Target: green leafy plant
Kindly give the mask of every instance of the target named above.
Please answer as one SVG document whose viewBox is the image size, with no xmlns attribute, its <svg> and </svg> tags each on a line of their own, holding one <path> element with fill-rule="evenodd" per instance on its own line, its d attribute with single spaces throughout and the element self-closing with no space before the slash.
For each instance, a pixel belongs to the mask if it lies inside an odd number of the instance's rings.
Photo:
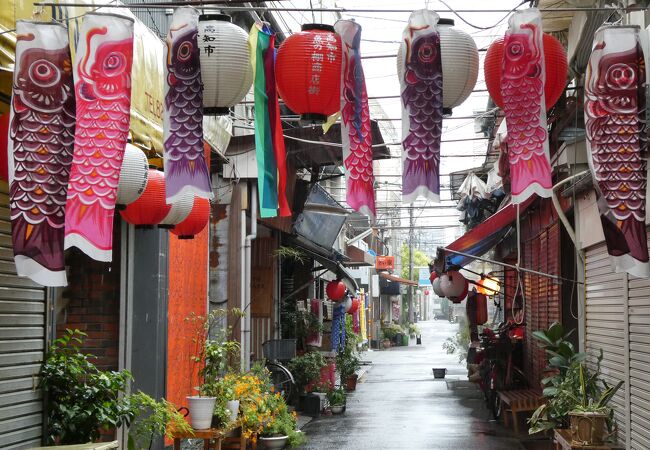
<svg viewBox="0 0 650 450">
<path fill-rule="evenodd" d="M 288 367 L 294 377 L 295 382 L 299 392 L 304 392 L 305 388 L 310 382 L 319 378 L 321 369 L 326 365 L 326 359 L 318 352 L 308 352 L 301 356 L 297 356 L 290 360 L 288 364 Z"/>
<path fill-rule="evenodd" d="M 412 324 L 412 323 L 408 325 L 408 328 L 409 336 L 413 338 L 417 335 L 421 334 L 420 333 L 419 327 L 415 324 Z"/>
<path fill-rule="evenodd" d="M 297 248 L 284 246 L 281 246 L 273 252 L 274 256 L 279 257 L 285 260 L 292 260 L 301 263 L 307 262 L 309 258 L 303 251 Z"/>
<path fill-rule="evenodd" d="M 278 393 L 265 395 L 263 399 L 263 405 L 261 409 L 265 414 L 265 419 L 259 434 L 263 437 L 273 437 L 288 436 L 287 444 L 291 447 L 296 447 L 302 444 L 306 441 L 305 435 L 296 429 L 297 419 L 295 412 L 290 412 L 282 395 Z"/>
<path fill-rule="evenodd" d="M 360 368 L 360 359 L 358 351 L 358 345 L 362 339 L 354 332 L 351 316 L 347 315 L 346 320 L 346 340 L 344 345 L 338 351 L 336 359 L 336 365 L 339 372 L 342 384 Z"/>
<path fill-rule="evenodd" d="M 458 330 L 454 336 L 448 338 L 443 342 L 442 347 L 448 354 L 457 354 L 459 363 L 466 359 L 470 343 L 470 331 L 467 324 L 461 323 Z"/>
<path fill-rule="evenodd" d="M 192 433 L 192 428 L 185 420 L 184 416 L 179 412 L 173 404 L 164 399 L 157 401 L 143 392 L 139 392 L 127 397 L 132 409 L 139 412 L 139 416 L 132 422 L 129 428 L 128 447 L 129 450 L 143 449 L 149 449 L 155 437 L 160 436 L 171 438 L 175 432 L 182 433 Z"/>
<path fill-rule="evenodd" d="M 546 351 L 548 362 L 547 370 L 551 372 L 551 376 L 543 379 L 541 383 L 545 386 L 551 386 L 557 377 L 563 377 L 573 364 L 583 362 L 586 358 L 586 353 L 577 352 L 574 346 L 568 339 L 573 332 L 572 330 L 566 334 L 563 327 L 559 322 L 555 322 L 546 330 L 539 330 L 532 333 L 533 337 L 538 341 L 538 345 Z"/>
<path fill-rule="evenodd" d="M 120 397 L 126 392 L 132 377 L 128 371 L 101 371 L 91 361 L 93 355 L 82 353 L 79 348 L 87 335 L 81 331 L 67 329 L 62 337 L 55 340 L 49 349 L 42 367 L 40 385 L 47 397 L 47 419 L 46 440 L 48 444 L 80 444 L 95 441 L 100 437 L 100 430 L 108 430 L 129 423 L 136 413 L 130 404 L 128 397 Z"/>
<path fill-rule="evenodd" d="M 327 395 L 328 400 L 331 406 L 342 406 L 346 404 L 346 396 L 345 391 L 341 388 L 337 388 L 339 389 L 334 389 L 329 391 Z"/>
<path fill-rule="evenodd" d="M 401 333 L 403 332 L 402 327 L 396 324 L 390 324 L 383 327 L 382 328 L 382 334 L 384 339 L 388 339 L 392 341 L 396 338 L 397 334 Z"/>
</svg>

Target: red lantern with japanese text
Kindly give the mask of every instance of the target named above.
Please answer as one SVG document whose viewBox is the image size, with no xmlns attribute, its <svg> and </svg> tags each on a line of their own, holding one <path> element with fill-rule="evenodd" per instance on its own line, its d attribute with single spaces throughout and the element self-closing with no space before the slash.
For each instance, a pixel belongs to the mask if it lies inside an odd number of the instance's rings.
<svg viewBox="0 0 650 450">
<path fill-rule="evenodd" d="M 316 122 L 323 122 L 331 115 L 340 110 L 340 92 L 342 51 L 340 38 L 332 26 L 320 24 L 304 24 L 301 32 L 293 34 L 283 41 L 277 53 L 276 64 L 276 81 L 279 94 L 286 106 L 294 112 L 300 114 L 302 120 Z"/>
<path fill-rule="evenodd" d="M 155 169 L 149 169 L 147 177 L 147 183 L 143 193 L 136 201 L 127 205 L 125 209 L 120 211 L 121 216 L 125 221 L 138 227 L 151 227 L 161 222 L 166 216 L 172 206 L 166 203 L 165 188 L 165 177 L 163 173 Z"/>
<path fill-rule="evenodd" d="M 558 39 L 544 32 L 543 37 L 543 44 L 546 79 L 544 92 L 547 112 L 556 103 L 564 91 L 567 80 L 568 68 L 567 56 L 561 43 Z M 496 105 L 503 109 L 504 103 L 501 91 L 502 64 L 504 47 L 504 38 L 499 38 L 491 44 L 486 53 L 484 64 L 484 74 L 487 88 L 490 95 Z"/>
<path fill-rule="evenodd" d="M 206 226 L 209 220 L 210 214 L 210 203 L 208 199 L 195 196 L 192 209 L 187 217 L 183 221 L 176 225 L 170 230 L 173 234 L 177 235 L 179 239 L 193 239 L 195 235 L 199 234 Z"/>
<path fill-rule="evenodd" d="M 338 280 L 333 280 L 328 283 L 326 287 L 326 293 L 329 299 L 336 302 L 343 300 L 345 296 L 346 292 L 346 286 L 342 281 Z"/>
</svg>

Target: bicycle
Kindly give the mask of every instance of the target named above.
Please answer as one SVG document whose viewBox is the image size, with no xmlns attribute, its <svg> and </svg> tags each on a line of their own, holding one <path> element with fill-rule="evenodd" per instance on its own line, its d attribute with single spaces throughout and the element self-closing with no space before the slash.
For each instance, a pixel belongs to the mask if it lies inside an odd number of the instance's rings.
<svg viewBox="0 0 650 450">
<path fill-rule="evenodd" d="M 295 382 L 292 374 L 281 362 L 285 363 L 292 359 L 296 354 L 296 339 L 273 339 L 263 342 L 262 347 L 263 355 L 265 359 L 265 367 L 269 372 L 271 382 L 275 392 L 280 392 L 288 403 L 293 396 L 295 389 Z"/>
<path fill-rule="evenodd" d="M 501 414 L 502 403 L 498 394 L 499 391 L 515 389 L 521 389 L 527 387 L 526 375 L 515 364 L 513 355 L 521 353 L 522 341 L 521 331 L 524 324 L 504 323 L 498 327 L 496 334 L 493 330 L 487 329 L 481 334 L 482 360 L 480 364 L 481 381 L 480 385 L 484 393 L 486 404 L 494 419 L 498 420 Z"/>
</svg>

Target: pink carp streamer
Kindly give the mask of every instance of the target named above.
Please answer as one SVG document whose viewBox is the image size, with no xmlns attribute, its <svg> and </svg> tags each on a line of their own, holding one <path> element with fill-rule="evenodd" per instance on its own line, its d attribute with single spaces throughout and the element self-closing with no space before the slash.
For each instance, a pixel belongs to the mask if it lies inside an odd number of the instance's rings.
<svg viewBox="0 0 650 450">
<path fill-rule="evenodd" d="M 67 285 L 64 257 L 64 240 L 65 208 L 70 167 L 72 162 L 75 124 L 75 101 L 72 68 L 67 28 L 59 24 L 18 21 L 16 27 L 17 39 L 10 126 L 9 154 L 10 204 L 13 248 L 17 274 L 31 279 L 45 286 L 63 286 Z"/>
<path fill-rule="evenodd" d="M 512 203 L 521 203 L 534 194 L 543 197 L 551 197 L 552 186 L 544 92 L 545 74 L 541 16 L 539 10 L 535 8 L 515 12 L 509 21 L 509 28 L 505 35 L 501 85 L 504 102 L 504 110 L 508 131 L 507 139 L 510 168 Z"/>
<path fill-rule="evenodd" d="M 346 173 L 346 201 L 351 208 L 372 218 L 376 217 L 374 186 L 372 136 L 367 92 L 360 54 L 361 26 L 350 20 L 340 20 L 334 25 L 335 30 L 341 37 L 343 52 L 343 57 L 341 87 L 341 113 L 342 117 L 341 130 L 343 150 L 343 160 Z"/>
<path fill-rule="evenodd" d="M 209 172 L 205 157 L 203 143 L 203 90 L 197 37 L 199 12 L 191 7 L 183 7 L 175 10 L 166 41 L 164 121 L 164 157 L 166 184 L 166 199 L 169 204 L 176 202 L 188 192 L 207 199 L 213 199 Z"/>
<path fill-rule="evenodd" d="M 402 119 L 403 150 L 402 199 L 404 203 L 412 203 L 420 196 L 435 202 L 440 201 L 440 186 L 439 175 L 443 109 L 443 84 L 442 63 L 440 49 L 440 37 L 437 27 L 439 17 L 435 12 L 427 10 L 420 10 L 412 12 L 407 26 L 403 33 L 403 40 L 398 53 L 398 69 L 403 107 Z"/>
<path fill-rule="evenodd" d="M 119 176 L 130 124 L 131 72 L 133 55 L 133 35 L 134 23 L 132 19 L 117 15 L 88 13 L 84 17 L 74 64 L 77 121 L 75 134 L 73 163 L 70 175 L 66 212 L 65 248 L 76 246 L 93 259 L 107 262 L 112 260 L 113 222 Z"/>
<path fill-rule="evenodd" d="M 595 183 L 599 210 L 607 248 L 617 272 L 626 272 L 639 277 L 650 277 L 650 270 L 645 223 L 646 214 L 647 164 L 646 158 L 647 144 L 645 121 L 646 104 L 645 95 L 646 70 L 639 35 L 639 28 L 634 26 L 610 26 L 599 29 L 596 33 L 586 75 L 584 107 L 589 161 Z"/>
</svg>

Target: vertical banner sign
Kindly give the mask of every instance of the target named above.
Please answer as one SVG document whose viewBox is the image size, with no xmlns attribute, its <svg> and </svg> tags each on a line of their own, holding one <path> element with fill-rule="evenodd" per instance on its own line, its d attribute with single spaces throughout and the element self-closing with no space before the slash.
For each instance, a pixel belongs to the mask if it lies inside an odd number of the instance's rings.
<svg viewBox="0 0 650 450">
<path fill-rule="evenodd" d="M 398 53 L 398 70 L 403 108 L 402 119 L 403 170 L 402 179 L 402 199 L 404 203 L 412 203 L 420 196 L 435 202 L 440 201 L 440 186 L 439 175 L 443 106 L 443 80 L 440 47 L 440 37 L 437 27 L 439 17 L 435 12 L 427 10 L 419 10 L 413 12 L 403 33 L 403 40 Z"/>
<path fill-rule="evenodd" d="M 504 101 L 504 111 L 508 130 L 507 139 L 510 170 L 512 203 L 521 203 L 534 194 L 543 197 L 551 197 L 552 185 L 544 89 L 545 81 L 545 72 L 541 16 L 539 10 L 535 8 L 515 12 L 510 18 L 508 31 L 505 36 L 502 68 L 501 89 Z"/>
<path fill-rule="evenodd" d="M 264 56 L 270 49 L 270 32 L 266 26 L 256 24 L 252 27 L 249 37 L 249 43 L 254 76 L 255 128 L 255 137 L 256 155 L 258 170 L 258 189 L 260 214 L 262 218 L 276 217 L 278 205 L 277 178 L 277 166 L 273 146 L 273 141 L 269 113 L 269 99 L 267 95 L 267 87 Z"/>
<path fill-rule="evenodd" d="M 646 72 L 643 51 L 640 44 L 639 28 L 634 26 L 609 26 L 600 28 L 596 33 L 592 52 L 586 74 L 584 108 L 589 162 L 598 199 L 598 205 L 607 248 L 617 272 L 626 272 L 639 277 L 650 277 L 650 268 L 645 223 L 646 212 L 647 166 L 646 156 L 647 144 L 645 121 L 646 104 L 645 97 Z"/>
<path fill-rule="evenodd" d="M 16 27 L 17 39 L 8 151 L 10 186 L 10 207 L 12 227 L 12 240 L 17 274 L 31 279 L 45 286 L 63 286 L 67 285 L 64 260 L 64 233 L 66 196 L 74 142 L 75 118 L 75 103 L 72 67 L 67 28 L 59 24 L 17 21 Z"/>
<path fill-rule="evenodd" d="M 343 159 L 346 175 L 346 201 L 351 208 L 372 218 L 376 215 L 374 191 L 372 140 L 368 98 L 360 52 L 361 26 L 350 20 L 338 20 L 334 27 L 341 38 L 343 58 L 341 72 L 341 131 L 343 150 Z"/>
<path fill-rule="evenodd" d="M 114 210 L 120 170 L 130 125 L 131 74 L 133 51 L 133 19 L 117 15 L 88 13 L 84 18 L 79 35 L 79 41 L 74 63 L 74 71 L 76 102 L 76 125 L 73 162 L 70 177 L 66 210 L 65 248 L 76 246 L 93 259 L 107 262 L 112 260 L 112 237 Z"/>
<path fill-rule="evenodd" d="M 209 172 L 204 154 L 203 139 L 203 90 L 199 52 L 197 37 L 198 29 L 198 11 L 190 7 L 183 7 L 175 10 L 166 40 L 165 75 L 164 126 L 164 160 L 166 180 L 166 202 L 172 204 L 183 196 L 186 191 L 201 197 L 209 199 L 213 198 Z"/>
</svg>

